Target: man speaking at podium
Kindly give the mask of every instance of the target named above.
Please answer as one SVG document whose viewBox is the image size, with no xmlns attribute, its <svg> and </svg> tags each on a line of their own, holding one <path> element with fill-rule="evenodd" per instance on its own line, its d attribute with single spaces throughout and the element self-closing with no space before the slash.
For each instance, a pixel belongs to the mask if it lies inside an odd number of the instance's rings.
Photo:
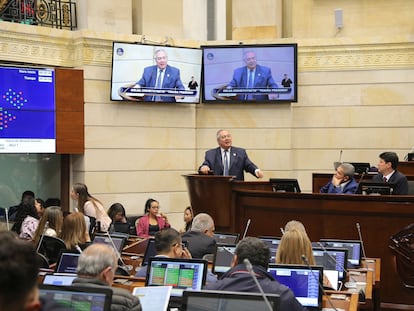
<svg viewBox="0 0 414 311">
<path fill-rule="evenodd" d="M 156 65 L 151 66 L 144 68 L 144 72 L 140 80 L 135 84 L 139 87 L 142 87 L 158 89 L 186 90 L 181 80 L 180 75 L 180 71 L 178 68 L 168 65 L 168 57 L 167 52 L 163 49 L 157 49 L 154 54 L 154 58 Z M 176 99 L 183 97 L 181 96 L 144 96 L 144 101 L 176 102 Z"/>
<path fill-rule="evenodd" d="M 217 132 L 216 136 L 219 146 L 220 147 L 208 150 L 205 154 L 205 159 L 199 170 L 199 174 L 208 174 L 212 172 L 214 175 L 235 176 L 236 180 L 244 181 L 244 171 L 248 172 L 258 178 L 262 178 L 263 174 L 261 171 L 248 157 L 245 149 L 232 146 L 232 138 L 230 132 L 222 129 Z"/>
<path fill-rule="evenodd" d="M 277 83 L 273 80 L 271 69 L 268 67 L 262 66 L 257 64 L 256 55 L 253 50 L 246 50 L 243 55 L 243 61 L 245 62 L 246 66 L 238 68 L 234 70 L 233 77 L 227 86 L 229 88 L 245 88 L 249 89 L 256 88 L 276 88 L 278 87 Z M 270 99 L 268 95 L 253 95 L 243 94 L 238 96 L 240 100 L 252 100 L 261 101 Z M 277 97 L 277 94 L 273 95 L 273 96 Z"/>
</svg>

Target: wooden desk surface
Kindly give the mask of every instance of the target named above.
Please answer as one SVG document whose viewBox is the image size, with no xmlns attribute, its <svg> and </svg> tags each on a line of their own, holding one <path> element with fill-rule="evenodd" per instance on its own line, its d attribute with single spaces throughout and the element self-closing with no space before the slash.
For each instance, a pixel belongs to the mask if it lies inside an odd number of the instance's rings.
<svg viewBox="0 0 414 311">
<path fill-rule="evenodd" d="M 359 296 L 358 293 L 345 292 L 341 291 L 326 291 L 326 295 L 324 295 L 323 300 L 323 308 L 338 308 L 343 309 L 347 311 L 354 311 L 358 310 L 358 300 Z M 330 299 L 330 301 L 329 302 L 328 295 Z M 343 300 L 342 298 L 343 296 L 344 298 Z"/>
</svg>

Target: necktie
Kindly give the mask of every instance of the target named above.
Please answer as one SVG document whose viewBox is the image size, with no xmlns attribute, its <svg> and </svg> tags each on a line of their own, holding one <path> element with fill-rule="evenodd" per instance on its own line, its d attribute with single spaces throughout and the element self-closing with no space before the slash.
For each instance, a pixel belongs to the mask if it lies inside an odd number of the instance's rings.
<svg viewBox="0 0 414 311">
<path fill-rule="evenodd" d="M 224 150 L 224 169 L 223 176 L 228 176 L 228 159 L 227 155 L 228 151 L 226 150 Z"/>
<path fill-rule="evenodd" d="M 383 177 L 383 181 L 386 183 L 387 182 L 387 178 L 385 177 Z"/>
<path fill-rule="evenodd" d="M 162 76 L 163 70 L 161 69 L 160 68 L 156 83 L 155 88 L 156 89 L 160 89 L 162 86 Z M 161 101 L 161 96 L 154 96 L 154 101 Z"/>
<path fill-rule="evenodd" d="M 251 89 L 252 87 L 253 89 L 254 80 L 253 71 L 251 70 L 249 70 L 248 75 L 248 81 L 247 88 Z M 249 94 L 250 95 L 247 95 L 246 99 L 253 99 L 253 96 Z"/>
</svg>

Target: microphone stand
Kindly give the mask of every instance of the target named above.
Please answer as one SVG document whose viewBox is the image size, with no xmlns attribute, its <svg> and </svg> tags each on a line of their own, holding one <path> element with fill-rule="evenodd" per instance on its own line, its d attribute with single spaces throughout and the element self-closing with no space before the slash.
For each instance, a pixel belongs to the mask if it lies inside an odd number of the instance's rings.
<svg viewBox="0 0 414 311">
<path fill-rule="evenodd" d="M 49 221 L 46 221 L 43 231 L 38 244 L 37 247 L 36 252 L 39 253 L 39 250 L 41 246 L 43 239 L 47 229 L 48 229 L 49 223 Z"/>
<path fill-rule="evenodd" d="M 250 217 L 247 221 L 245 229 L 243 233 L 242 238 L 243 239 L 245 238 L 251 222 L 251 221 Z"/>
<path fill-rule="evenodd" d="M 8 208 L 5 208 L 5 213 L 6 221 L 7 229 L 9 232 L 10 228 L 9 223 L 8 212 Z"/>
<path fill-rule="evenodd" d="M 118 259 L 121 263 L 123 268 L 129 271 L 133 268 L 132 267 L 131 265 L 126 265 L 122 258 L 120 253 L 115 245 L 115 244 L 112 238 L 109 233 L 109 232 L 106 231 L 106 235 L 107 235 L 111 243 L 111 244 L 115 251 Z"/>
<path fill-rule="evenodd" d="M 245 265 L 247 270 L 254 280 L 264 300 L 269 311 L 273 311 L 273 309 L 263 290 L 263 289 L 258 281 L 256 276 L 253 270 L 252 264 L 248 258 L 245 258 L 243 261 Z"/>
<path fill-rule="evenodd" d="M 359 237 L 360 243 L 361 241 L 361 245 L 363 256 L 364 259 L 368 258 L 366 256 L 366 254 L 365 249 L 362 237 L 360 225 L 357 221 L 356 225 Z"/>
</svg>

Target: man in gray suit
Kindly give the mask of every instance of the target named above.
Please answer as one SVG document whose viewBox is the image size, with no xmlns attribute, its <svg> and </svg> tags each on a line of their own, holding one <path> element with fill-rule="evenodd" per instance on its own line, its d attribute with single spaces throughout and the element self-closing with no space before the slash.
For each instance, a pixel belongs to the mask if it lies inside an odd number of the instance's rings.
<svg viewBox="0 0 414 311">
<path fill-rule="evenodd" d="M 229 176 L 235 176 L 235 179 L 243 181 L 244 179 L 244 171 L 251 173 L 254 176 L 258 178 L 262 178 L 263 174 L 261 171 L 248 157 L 245 149 L 232 146 L 232 137 L 228 130 L 221 129 L 217 132 L 216 136 L 219 146 L 220 147 L 208 150 L 205 154 L 205 159 L 199 169 L 200 174 L 209 174 Z"/>
</svg>

